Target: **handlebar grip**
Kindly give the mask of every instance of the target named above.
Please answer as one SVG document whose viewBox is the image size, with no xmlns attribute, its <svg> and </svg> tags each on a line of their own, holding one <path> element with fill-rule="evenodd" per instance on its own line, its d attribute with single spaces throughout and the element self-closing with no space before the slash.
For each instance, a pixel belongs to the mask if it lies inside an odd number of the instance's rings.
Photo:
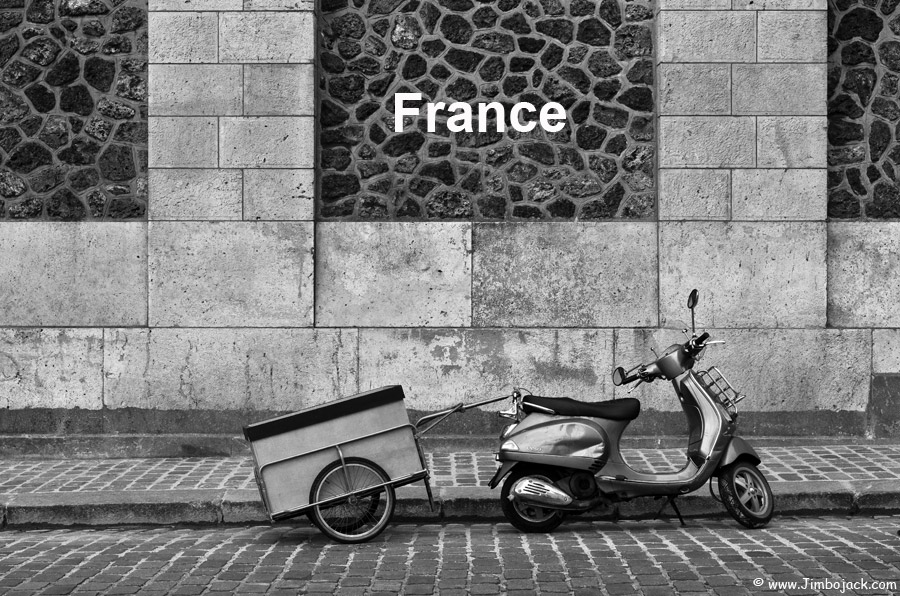
<svg viewBox="0 0 900 596">
<path fill-rule="evenodd" d="M 696 340 L 697 344 L 705 342 L 710 336 L 711 335 L 707 332 L 703 332 Z"/>
</svg>

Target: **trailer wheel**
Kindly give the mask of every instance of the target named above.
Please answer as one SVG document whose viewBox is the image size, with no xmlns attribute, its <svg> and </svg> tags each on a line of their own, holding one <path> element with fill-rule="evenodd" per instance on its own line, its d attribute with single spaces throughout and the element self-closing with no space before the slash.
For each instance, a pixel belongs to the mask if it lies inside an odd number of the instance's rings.
<svg viewBox="0 0 900 596">
<path fill-rule="evenodd" d="M 337 541 L 345 543 L 358 543 L 368 541 L 382 532 L 389 522 L 395 508 L 395 494 L 392 486 L 378 486 L 391 481 L 385 471 L 374 463 L 362 458 L 350 457 L 344 459 L 345 467 L 338 459 L 323 469 L 314 481 L 310 491 L 310 504 L 347 494 L 345 499 L 329 505 L 312 507 L 309 518 L 326 535 Z"/>
</svg>

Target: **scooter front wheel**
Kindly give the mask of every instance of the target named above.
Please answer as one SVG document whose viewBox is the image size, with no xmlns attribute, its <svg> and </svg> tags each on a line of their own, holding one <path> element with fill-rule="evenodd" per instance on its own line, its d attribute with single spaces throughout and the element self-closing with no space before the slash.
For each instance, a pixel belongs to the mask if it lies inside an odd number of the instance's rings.
<svg viewBox="0 0 900 596">
<path fill-rule="evenodd" d="M 552 483 L 556 475 L 551 471 L 518 465 L 511 471 L 503 485 L 500 498 L 502 511 L 509 522 L 518 529 L 527 533 L 541 533 L 550 532 L 561 524 L 565 517 L 564 512 L 557 510 L 515 501 L 510 499 L 510 494 L 517 483 L 524 478 L 530 477 Z"/>
<path fill-rule="evenodd" d="M 720 471 L 718 480 L 721 497 L 724 504 L 729 513 L 742 525 L 748 528 L 761 528 L 768 524 L 774 513 L 774 496 L 768 483 L 763 475 L 756 466 L 747 462 L 737 462 Z"/>
</svg>

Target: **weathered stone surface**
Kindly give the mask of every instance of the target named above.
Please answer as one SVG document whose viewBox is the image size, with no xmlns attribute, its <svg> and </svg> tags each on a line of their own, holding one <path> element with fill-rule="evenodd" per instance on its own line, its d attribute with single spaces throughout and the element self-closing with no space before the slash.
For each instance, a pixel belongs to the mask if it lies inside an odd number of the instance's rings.
<svg viewBox="0 0 900 596">
<path fill-rule="evenodd" d="M 826 299 L 825 223 L 728 223 L 672 222 L 660 224 L 660 305 L 663 324 L 684 318 L 684 294 L 694 287 L 701 290 L 703 308 L 697 311 L 697 326 L 702 327 L 824 327 Z"/>
<path fill-rule="evenodd" d="M 714 115 L 729 114 L 731 107 L 731 66 L 727 64 L 659 64 L 660 87 L 659 110 L 662 115 Z"/>
<path fill-rule="evenodd" d="M 109 13 L 109 7 L 101 0 L 61 0 L 59 7 L 60 15 L 65 16 L 103 15 Z"/>
<path fill-rule="evenodd" d="M 838 330 L 826 329 L 732 329 L 706 328 L 713 339 L 726 341 L 708 348 L 697 370 L 717 365 L 736 390 L 748 396 L 737 406 L 739 412 L 818 411 L 864 411 L 869 397 L 871 331 L 859 329 Z M 640 330 L 621 330 L 616 331 L 615 366 L 627 367 L 653 359 L 651 348 L 661 353 L 671 344 L 685 342 L 680 329 Z M 664 382 L 640 385 L 630 396 L 640 398 L 643 410 L 680 411 L 680 403 L 672 396 L 672 387 Z M 701 316 L 713 306 L 705 299 L 710 293 L 701 288 L 697 315 Z M 689 322 L 690 314 L 684 306 L 685 296 L 681 295 L 677 300 L 682 318 Z M 626 397 L 627 387 L 619 387 L 614 390 L 617 397 Z M 747 362 L 759 363 L 748 367 Z"/>
<path fill-rule="evenodd" d="M 900 330 L 896 329 L 873 329 L 872 364 L 872 374 L 900 374 Z"/>
<path fill-rule="evenodd" d="M 315 115 L 314 102 L 315 79 L 313 64 L 294 65 L 256 65 L 244 67 L 244 115 Z"/>
<path fill-rule="evenodd" d="M 314 58 L 314 26 L 312 12 L 234 12 L 220 13 L 220 62 L 255 63 L 253 62 L 286 63 L 311 62 Z"/>
<path fill-rule="evenodd" d="M 0 124 L 8 124 L 17 122 L 24 118 L 29 112 L 27 103 L 12 91 L 5 87 L 0 86 Z"/>
<path fill-rule="evenodd" d="M 729 170 L 699 169 L 661 169 L 660 173 L 659 216 L 660 220 L 726 220 L 730 217 L 731 197 L 731 179 Z"/>
<path fill-rule="evenodd" d="M 202 409 L 215 410 L 294 410 L 324 403 L 358 392 L 357 353 L 357 330 L 325 329 L 137 329 L 117 328 L 104 330 L 104 405 L 109 408 L 133 407 L 178 410 Z"/>
<path fill-rule="evenodd" d="M 26 190 L 26 186 L 23 180 L 18 176 L 6 171 L 0 171 L 0 196 L 7 198 L 12 198 L 22 195 Z"/>
<path fill-rule="evenodd" d="M 314 212 L 315 180 L 315 173 L 313 169 L 249 169 L 244 171 L 244 187 L 243 210 L 244 218 L 248 220 L 312 220 Z"/>
<path fill-rule="evenodd" d="M 313 285 L 313 231 L 310 223 L 228 222 L 211 223 L 183 222 L 151 222 L 149 230 L 150 325 L 155 326 L 303 327 L 312 325 Z"/>
<path fill-rule="evenodd" d="M 150 120 L 149 127 L 149 167 L 218 167 L 217 130 L 216 118 L 200 117 L 187 118 L 157 117 Z"/>
<path fill-rule="evenodd" d="M 27 142 L 18 146 L 6 161 L 5 166 L 15 172 L 26 174 L 41 166 L 52 164 L 52 155 L 42 144 L 35 142 Z"/>
<path fill-rule="evenodd" d="M 360 333 L 360 390 L 396 383 L 402 377 L 407 407 L 419 410 L 436 410 L 448 407 L 448 400 L 456 402 L 480 399 L 485 393 L 500 394 L 514 385 L 525 386 L 539 395 L 565 395 L 591 401 L 612 393 L 610 374 L 612 368 L 613 330 L 524 329 L 362 329 Z M 495 411 L 506 407 L 505 402 L 487 407 Z"/>
<path fill-rule="evenodd" d="M 104 92 L 108 92 L 115 78 L 116 67 L 115 62 L 97 57 L 92 57 L 85 60 L 84 73 L 85 81 L 98 91 Z"/>
<path fill-rule="evenodd" d="M 242 181 L 241 170 L 213 169 L 154 169 L 149 172 L 149 216 L 151 220 L 241 220 Z"/>
<path fill-rule="evenodd" d="M 319 326 L 367 326 L 390 327 L 417 326 L 438 327 L 467 326 L 471 324 L 471 225 L 462 223 L 319 223 L 317 229 L 317 277 L 316 320 Z"/>
<path fill-rule="evenodd" d="M 827 132 L 827 119 L 823 116 L 812 116 L 808 117 L 792 116 L 776 117 L 758 117 L 757 122 L 757 166 L 765 168 L 820 168 L 826 166 Z"/>
<path fill-rule="evenodd" d="M 900 287 L 892 274 L 900 265 L 900 224 L 893 222 L 869 222 L 865 223 L 833 222 L 828 226 L 828 325 L 838 327 L 900 327 Z"/>
<path fill-rule="evenodd" d="M 213 12 L 150 12 L 148 28 L 149 36 L 149 59 L 151 63 L 218 63 L 218 40 L 219 36 L 218 25 L 218 14 Z"/>
<path fill-rule="evenodd" d="M 740 115 L 826 115 L 826 64 L 816 64 L 734 65 L 732 72 L 732 113 Z"/>
<path fill-rule="evenodd" d="M 15 258 L 0 259 L 0 279 L 5 290 L 0 300 L 0 326 L 89 326 L 146 325 L 146 266 L 146 224 L 125 222 L 110 226 L 87 223 L 62 223 L 8 222 L 0 226 L 0 251 Z"/>
<path fill-rule="evenodd" d="M 658 26 L 659 46 L 659 59 L 663 62 L 756 62 L 756 15 L 748 12 L 714 11 L 704 12 L 682 11 L 662 11 L 659 16 Z"/>
<path fill-rule="evenodd" d="M 755 150 L 756 123 L 753 117 L 707 117 L 701 116 L 687 117 L 662 116 L 660 120 L 660 167 L 696 166 L 701 167 L 751 167 L 755 165 Z"/>
<path fill-rule="evenodd" d="M 242 79 L 242 69 L 240 65 L 158 65 L 154 64 L 149 67 L 151 93 L 149 99 L 149 107 L 151 115 L 185 115 L 190 116 L 211 115 L 241 115 Z"/>
<path fill-rule="evenodd" d="M 36 110 L 41 113 L 48 113 L 56 107 L 56 96 L 50 89 L 40 83 L 36 83 L 25 89 L 25 96 L 29 99 Z"/>
<path fill-rule="evenodd" d="M 102 409 L 103 365 L 103 329 L 41 328 L 19 328 L 15 329 L 0 329 L 0 370 L 5 382 L 0 385 L 0 406 L 11 409 L 40 408 L 79 408 L 93 410 Z"/>
<path fill-rule="evenodd" d="M 822 169 L 739 169 L 732 172 L 733 186 L 732 209 L 732 220 L 824 220 L 826 216 L 827 193 L 826 188 L 826 171 Z"/>
<path fill-rule="evenodd" d="M 655 223 L 530 223 L 526 224 L 487 224 L 478 226 L 474 259 L 473 308 L 475 325 L 485 327 L 527 326 L 580 327 L 641 326 L 657 324 L 657 285 L 655 268 L 645 266 L 657 260 Z"/>
<path fill-rule="evenodd" d="M 28 60 L 39 66 L 49 66 L 56 58 L 61 50 L 58 44 L 51 39 L 46 37 L 39 37 L 28 42 L 22 50 L 21 55 Z"/>
<path fill-rule="evenodd" d="M 219 142 L 220 146 L 219 159 L 221 167 L 278 167 L 309 168 L 314 166 L 314 122 L 312 117 L 249 117 L 245 118 L 220 118 Z"/>
<path fill-rule="evenodd" d="M 826 22 L 827 13 L 823 10 L 815 11 L 775 11 L 758 13 L 758 62 L 811 62 L 824 63 L 827 53 L 826 46 L 823 40 L 827 39 Z"/>
</svg>

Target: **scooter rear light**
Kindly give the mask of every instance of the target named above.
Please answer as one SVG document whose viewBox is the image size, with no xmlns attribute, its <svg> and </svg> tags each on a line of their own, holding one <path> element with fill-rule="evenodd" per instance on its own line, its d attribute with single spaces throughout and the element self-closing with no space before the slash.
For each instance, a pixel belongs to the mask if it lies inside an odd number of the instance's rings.
<svg viewBox="0 0 900 596">
<path fill-rule="evenodd" d="M 501 451 L 518 451 L 519 449 L 516 443 L 512 440 L 508 440 L 501 444 Z"/>
</svg>

